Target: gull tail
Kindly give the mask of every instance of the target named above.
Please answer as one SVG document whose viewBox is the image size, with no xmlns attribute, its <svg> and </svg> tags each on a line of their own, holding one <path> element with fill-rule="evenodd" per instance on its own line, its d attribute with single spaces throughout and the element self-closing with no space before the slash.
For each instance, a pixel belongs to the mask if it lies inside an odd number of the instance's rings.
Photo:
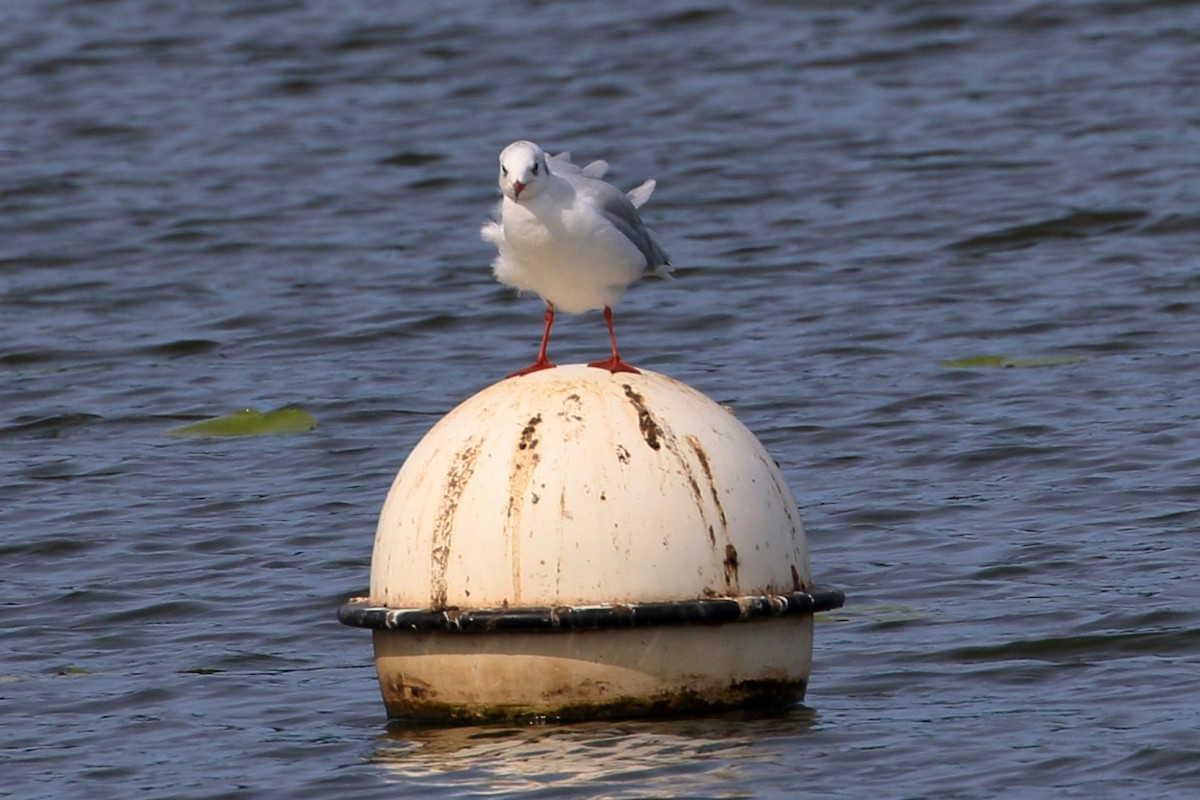
<svg viewBox="0 0 1200 800">
<path fill-rule="evenodd" d="M 551 171 L 561 175 L 568 174 L 578 174 L 588 178 L 601 179 L 608 170 L 608 163 L 602 159 L 591 162 L 585 166 L 581 167 L 571 162 L 571 156 L 570 152 L 565 151 L 548 157 L 548 161 Z"/>
<path fill-rule="evenodd" d="M 657 184 L 655 179 L 650 179 L 625 194 L 632 203 L 635 208 L 640 208 L 649 199 L 656 187 Z"/>
</svg>

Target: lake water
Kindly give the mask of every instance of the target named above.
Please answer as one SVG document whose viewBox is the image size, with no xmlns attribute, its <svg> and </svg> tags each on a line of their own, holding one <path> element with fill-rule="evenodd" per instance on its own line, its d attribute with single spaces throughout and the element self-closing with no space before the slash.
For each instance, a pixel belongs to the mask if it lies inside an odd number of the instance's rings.
<svg viewBox="0 0 1200 800">
<path fill-rule="evenodd" d="M 1195 798 L 1200 789 L 1200 3 L 1160 0 L 1021 2 L 417 3 L 322 0 L 51 0 L 0 5 L 0 798 L 776 798 Z M 623 356 L 729 403 L 778 459 L 801 506 L 817 581 L 846 591 L 847 607 L 818 619 L 812 680 L 804 705 L 774 714 L 582 725 L 437 729 L 385 723 L 366 632 L 337 624 L 336 606 L 366 588 L 375 520 L 393 475 L 414 443 L 450 406 L 532 359 L 540 333 L 541 305 L 494 283 L 478 228 L 495 203 L 495 155 L 516 137 L 611 162 L 610 179 L 626 188 L 656 176 L 660 187 L 642 213 L 673 255 L 679 280 L 638 284 L 616 311 Z M 162 435 L 176 425 L 241 409 L 286 406 L 314 414 L 318 428 L 295 436 L 181 440 Z M 550 354 L 562 364 L 605 356 L 603 321 L 594 313 L 558 322 Z"/>
</svg>

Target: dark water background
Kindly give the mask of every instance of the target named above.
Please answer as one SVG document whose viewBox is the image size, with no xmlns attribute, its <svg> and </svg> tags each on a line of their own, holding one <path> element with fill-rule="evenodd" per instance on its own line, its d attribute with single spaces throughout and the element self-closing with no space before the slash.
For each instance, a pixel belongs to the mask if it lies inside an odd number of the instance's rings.
<svg viewBox="0 0 1200 800">
<path fill-rule="evenodd" d="M 1166 0 L 1029 2 L 409 3 L 326 0 L 2 1 L 0 19 L 0 798 L 383 798 L 387 797 L 774 798 L 1200 797 L 1200 3 Z M 366 587 L 374 522 L 390 479 L 414 443 L 450 406 L 531 358 L 540 328 L 540 305 L 494 284 L 477 230 L 493 204 L 496 152 L 520 137 L 612 163 L 610 178 L 626 188 L 656 176 L 661 187 L 643 212 L 679 264 L 678 281 L 635 286 L 617 312 L 623 355 L 732 405 L 780 461 L 802 507 L 817 580 L 846 590 L 848 606 L 817 624 L 814 677 L 804 706 L 777 715 L 522 728 L 386 728 L 365 633 L 336 623 L 335 606 Z M 243 408 L 303 407 L 321 422 L 307 435 L 219 440 L 169 440 L 166 428 Z M 604 356 L 603 322 L 594 314 L 561 321 L 551 355 L 563 363 Z M 1050 360 L 1043 367 L 957 368 L 942 362 L 983 355 Z"/>
</svg>

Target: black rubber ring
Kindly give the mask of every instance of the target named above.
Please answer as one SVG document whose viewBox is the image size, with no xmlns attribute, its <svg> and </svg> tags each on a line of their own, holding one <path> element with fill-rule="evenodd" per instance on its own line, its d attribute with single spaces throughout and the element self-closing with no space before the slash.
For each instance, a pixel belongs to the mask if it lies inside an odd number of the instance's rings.
<svg viewBox="0 0 1200 800">
<path fill-rule="evenodd" d="M 717 624 L 814 613 L 842 607 L 845 598 L 842 591 L 830 588 L 817 588 L 810 592 L 652 603 L 489 609 L 394 609 L 352 600 L 338 609 L 338 621 L 350 626 L 381 630 L 471 633 L 584 631 L 623 628 L 693 624 Z"/>
</svg>

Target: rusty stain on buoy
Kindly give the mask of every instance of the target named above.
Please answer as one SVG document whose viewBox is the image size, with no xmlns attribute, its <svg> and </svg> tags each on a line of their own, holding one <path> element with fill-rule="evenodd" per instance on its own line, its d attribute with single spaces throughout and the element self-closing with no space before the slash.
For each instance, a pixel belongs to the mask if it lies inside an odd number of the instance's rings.
<svg viewBox="0 0 1200 800">
<path fill-rule="evenodd" d="M 725 575 L 726 594 L 735 595 L 739 593 L 738 586 L 738 556 L 736 548 L 731 544 L 727 544 L 725 548 L 726 556 L 724 561 Z"/>
<path fill-rule="evenodd" d="M 444 607 L 447 600 L 446 572 L 451 550 L 450 543 L 454 528 L 454 519 L 463 493 L 474 471 L 480 448 L 480 443 L 470 443 L 457 453 L 447 476 L 443 497 L 431 535 L 431 564 L 432 588 L 430 602 L 434 608 Z"/>
<path fill-rule="evenodd" d="M 660 441 L 663 431 L 654 419 L 642 396 L 633 390 L 629 384 L 624 384 L 623 388 L 626 396 L 630 401 L 637 412 L 639 428 L 646 443 L 652 450 L 659 450 L 661 446 Z"/>
</svg>

